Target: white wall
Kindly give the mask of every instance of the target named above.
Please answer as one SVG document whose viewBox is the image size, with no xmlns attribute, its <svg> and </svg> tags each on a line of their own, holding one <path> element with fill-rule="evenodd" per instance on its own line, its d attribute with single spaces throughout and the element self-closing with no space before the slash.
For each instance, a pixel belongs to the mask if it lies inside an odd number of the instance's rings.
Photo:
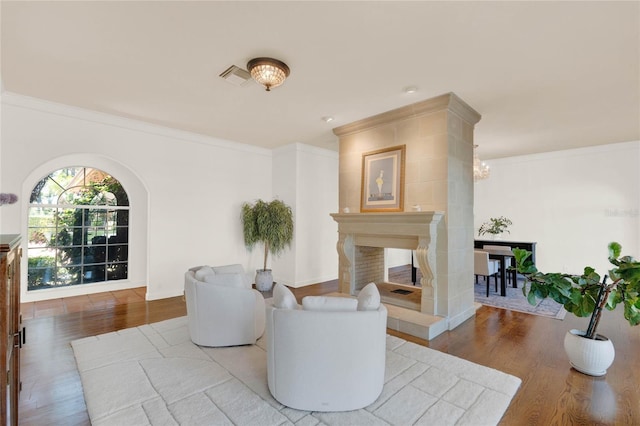
<svg viewBox="0 0 640 426">
<path fill-rule="evenodd" d="M 71 165 L 93 166 L 110 173 L 122 182 L 128 193 L 132 210 L 130 215 L 129 280 L 118 281 L 26 293 L 27 256 L 23 257 L 23 302 L 142 286 L 147 285 L 147 300 L 182 295 L 184 271 L 189 267 L 204 264 L 242 263 L 248 271 L 262 267 L 262 250 L 257 247 L 249 253 L 243 244 L 240 211 L 243 202 L 279 197 L 293 207 L 296 232 L 292 246 L 277 262 L 274 278 L 294 287 L 335 279 L 337 275 L 337 226 L 328 214 L 337 211 L 338 187 L 337 178 L 338 156 L 336 152 L 295 143 L 276 151 L 276 156 L 269 150 L 180 131 L 13 94 L 3 93 L 0 156 L 0 191 L 19 194 L 19 205 L 4 208 L 0 220 L 2 232 L 27 234 L 28 201 L 31 190 L 38 181 L 52 171 Z M 24 236 L 23 247 L 26 254 L 27 242 Z"/>
<path fill-rule="evenodd" d="M 298 209 L 297 205 L 296 188 L 296 149 L 295 144 L 291 144 L 273 151 L 273 169 L 272 173 L 273 189 L 273 196 L 283 201 L 292 208 L 294 223 L 294 235 L 290 247 L 286 249 L 278 258 L 270 258 L 273 271 L 274 281 L 290 286 L 294 284 L 296 280 L 296 260 L 298 229 L 297 213 Z"/>
<path fill-rule="evenodd" d="M 338 255 L 336 247 L 338 239 L 338 225 L 329 214 L 338 212 L 338 153 L 334 151 L 323 150 L 306 145 L 298 145 L 297 160 L 296 191 L 298 203 L 298 208 L 296 214 L 297 227 L 296 244 L 296 286 L 311 284 L 336 279 L 338 275 Z"/>
<path fill-rule="evenodd" d="M 491 217 L 506 216 L 512 220 L 511 234 L 505 234 L 502 240 L 537 241 L 537 267 L 544 272 L 582 273 L 584 266 L 593 266 L 601 276 L 608 271 L 610 265 L 607 260 L 607 244 L 613 240 L 622 244 L 624 254 L 640 257 L 640 142 L 635 141 L 577 149 L 514 157 L 487 161 L 491 168 L 491 177 L 475 184 L 474 224 L 476 232 L 482 223 Z"/>
<path fill-rule="evenodd" d="M 4 97 L 4 88 L 1 76 L 0 77 L 0 129 L 2 129 L 2 106 L 3 102 L 2 101 Z M 0 130 L 0 165 L 2 161 L 2 133 Z M 2 210 L 0 205 L 0 234 L 4 234 L 2 226 Z M 2 175 L 0 172 L 0 192 L 3 188 L 2 181 Z"/>
<path fill-rule="evenodd" d="M 248 270 L 256 268 L 244 247 L 240 219 L 241 202 L 258 198 L 271 199 L 271 151 L 241 144 L 210 138 L 20 96 L 5 94 L 3 98 L 2 120 L 1 171 L 2 192 L 14 192 L 20 195 L 20 209 L 4 209 L 2 217 L 2 233 L 26 233 L 26 214 L 30 191 L 38 180 L 48 173 L 60 167 L 64 160 L 93 158 L 95 165 L 125 181 L 125 189 L 131 192 L 131 233 L 144 236 L 141 242 L 132 235 L 131 257 L 133 272 L 127 283 L 85 285 L 82 289 L 69 288 L 61 289 L 54 295 L 23 295 L 24 301 L 67 296 L 79 292 L 92 292 L 110 290 L 116 287 L 147 285 L 147 299 L 155 299 L 179 295 L 183 290 L 183 273 L 189 267 L 201 264 L 243 263 Z M 26 255 L 23 259 L 23 281 L 26 287 Z M 135 266 L 141 264 L 147 269 L 141 272 Z M 23 246 L 25 253 L 27 241 L 24 237 Z"/>
<path fill-rule="evenodd" d="M 338 275 L 338 256 L 336 248 L 337 238 L 337 223 L 328 215 L 338 211 L 338 156 L 337 152 L 301 144 L 293 144 L 274 150 L 273 192 L 275 196 L 284 200 L 294 208 L 294 241 L 291 249 L 274 261 L 274 277 L 287 285 L 295 287 L 336 279 Z"/>
</svg>

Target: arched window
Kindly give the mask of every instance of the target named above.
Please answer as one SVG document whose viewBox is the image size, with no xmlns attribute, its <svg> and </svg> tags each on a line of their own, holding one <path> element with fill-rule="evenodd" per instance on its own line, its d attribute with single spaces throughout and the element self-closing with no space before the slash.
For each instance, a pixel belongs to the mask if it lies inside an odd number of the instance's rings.
<svg viewBox="0 0 640 426">
<path fill-rule="evenodd" d="M 53 172 L 36 184 L 31 193 L 29 209 L 28 240 L 28 291 L 56 287 L 126 279 L 128 267 L 128 248 L 129 202 L 127 194 L 119 181 L 103 171 L 87 167 L 68 167 Z"/>
</svg>

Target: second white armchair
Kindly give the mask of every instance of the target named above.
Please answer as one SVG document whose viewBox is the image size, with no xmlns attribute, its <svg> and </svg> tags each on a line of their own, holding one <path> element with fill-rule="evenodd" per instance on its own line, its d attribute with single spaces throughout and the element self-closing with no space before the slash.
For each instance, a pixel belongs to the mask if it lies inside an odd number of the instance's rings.
<svg viewBox="0 0 640 426">
<path fill-rule="evenodd" d="M 188 327 L 191 339 L 197 345 L 214 347 L 253 344 L 263 335 L 265 328 L 265 305 L 264 298 L 260 292 L 252 288 L 251 279 L 245 274 L 241 264 L 216 267 L 203 266 L 189 269 L 185 274 L 185 295 L 187 307 Z"/>
</svg>

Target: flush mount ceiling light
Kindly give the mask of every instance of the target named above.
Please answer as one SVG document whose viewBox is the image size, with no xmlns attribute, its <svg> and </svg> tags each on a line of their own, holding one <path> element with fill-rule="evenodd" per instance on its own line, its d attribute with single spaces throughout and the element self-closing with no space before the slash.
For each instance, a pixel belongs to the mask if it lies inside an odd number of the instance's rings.
<svg viewBox="0 0 640 426">
<path fill-rule="evenodd" d="M 473 172 L 474 182 L 488 178 L 490 174 L 490 167 L 483 162 L 481 162 L 477 155 L 476 149 L 479 145 L 474 145 L 473 152 Z"/>
<path fill-rule="evenodd" d="M 275 59 L 263 57 L 259 58 L 254 58 L 247 63 L 247 68 L 254 80 L 265 87 L 267 92 L 268 91 L 282 84 L 286 78 L 290 73 L 289 67 L 284 63 Z"/>
</svg>

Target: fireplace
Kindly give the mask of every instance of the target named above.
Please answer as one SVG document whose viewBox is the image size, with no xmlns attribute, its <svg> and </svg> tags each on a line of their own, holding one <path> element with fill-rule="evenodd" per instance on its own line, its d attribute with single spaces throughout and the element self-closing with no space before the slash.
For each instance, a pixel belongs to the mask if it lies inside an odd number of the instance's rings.
<svg viewBox="0 0 640 426">
<path fill-rule="evenodd" d="M 474 127 L 481 115 L 453 93 L 442 95 L 336 127 L 333 131 L 339 138 L 339 208 L 359 213 L 341 213 L 332 215 L 338 224 L 339 279 L 342 292 L 354 295 L 359 285 L 352 265 L 356 262 L 355 247 L 398 248 L 416 250 L 417 262 L 424 275 L 421 281 L 422 294 L 418 300 L 412 300 L 415 309 L 406 313 L 405 331 L 409 334 L 434 337 L 433 327 L 423 325 L 432 320 L 442 320 L 437 331 L 451 330 L 475 315 L 473 284 L 469 277 L 473 277 L 473 197 L 474 186 L 472 174 Z M 404 144 L 407 155 L 400 184 L 405 194 L 398 213 L 388 211 L 360 213 L 363 190 L 363 160 L 366 153 L 394 147 Z M 421 206 L 424 212 L 408 211 L 409 206 Z M 388 304 L 390 316 L 396 306 Z"/>
<path fill-rule="evenodd" d="M 348 213 L 331 215 L 338 224 L 339 237 L 337 247 L 339 258 L 339 292 L 354 295 L 369 282 L 381 283 L 384 278 L 384 248 L 395 248 L 415 250 L 418 264 L 422 273 L 421 286 L 422 293 L 419 312 L 431 315 L 439 315 L 437 301 L 438 283 L 436 269 L 436 246 L 439 223 L 445 213 L 433 211 L 429 212 L 384 213 Z"/>
</svg>

